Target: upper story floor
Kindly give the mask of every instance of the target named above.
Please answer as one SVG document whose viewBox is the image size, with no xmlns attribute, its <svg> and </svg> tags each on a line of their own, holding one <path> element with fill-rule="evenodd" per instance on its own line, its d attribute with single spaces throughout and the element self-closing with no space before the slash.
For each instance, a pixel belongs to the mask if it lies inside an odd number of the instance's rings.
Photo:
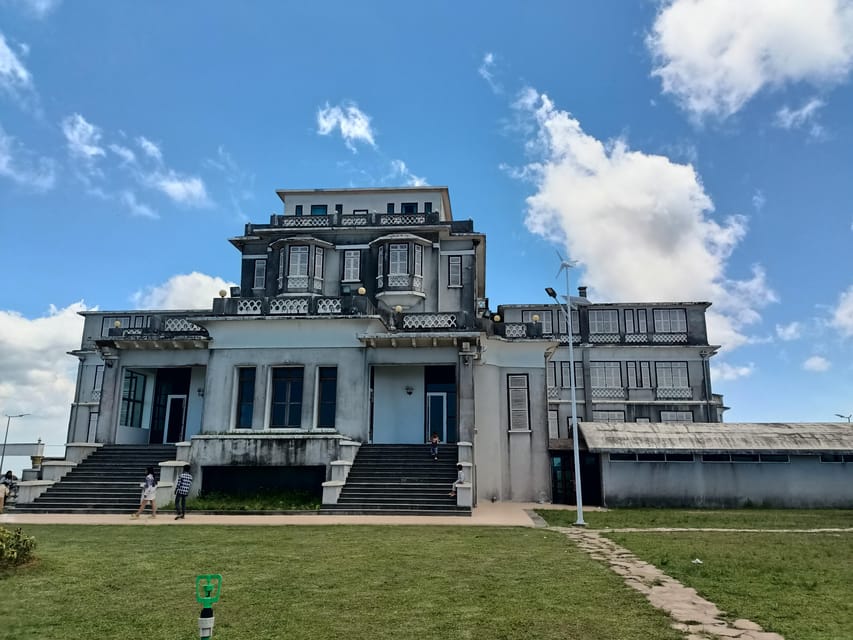
<svg viewBox="0 0 853 640">
<path fill-rule="evenodd" d="M 363 312 L 375 310 L 381 313 L 456 313 L 466 316 L 466 326 L 471 328 L 477 310 L 485 308 L 485 236 L 474 231 L 472 220 L 453 221 L 446 187 L 408 187 L 391 189 L 281 190 L 277 192 L 283 203 L 283 214 L 272 214 L 269 224 L 247 224 L 242 235 L 229 240 L 241 252 L 240 286 L 231 290 L 231 298 L 214 302 L 215 314 L 297 314 Z"/>
<path fill-rule="evenodd" d="M 572 340 L 574 344 L 609 345 L 684 345 L 709 346 L 705 315 L 710 302 L 604 303 L 592 303 L 586 297 L 586 287 L 579 287 L 579 296 L 571 298 Z M 534 305 L 511 305 L 499 305 L 494 329 L 497 334 L 507 338 L 558 337 L 563 344 L 569 341 L 565 307 L 556 304 Z"/>
</svg>

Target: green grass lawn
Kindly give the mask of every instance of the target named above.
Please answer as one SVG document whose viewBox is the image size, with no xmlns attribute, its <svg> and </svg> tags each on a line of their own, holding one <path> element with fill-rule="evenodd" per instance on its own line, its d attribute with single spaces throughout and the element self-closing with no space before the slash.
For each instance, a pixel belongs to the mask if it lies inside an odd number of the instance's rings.
<svg viewBox="0 0 853 640">
<path fill-rule="evenodd" d="M 613 532 L 607 536 L 686 585 L 692 586 L 733 618 L 747 618 L 759 623 L 766 629 L 782 634 L 787 640 L 842 640 L 853 636 L 853 533 L 824 534 L 707 532 L 631 533 Z M 701 565 L 690 562 L 696 557 L 703 561 Z"/>
<path fill-rule="evenodd" d="M 638 638 L 673 640 L 682 636 L 669 627 L 670 621 L 600 563 L 591 560 L 562 535 L 548 531 L 516 528 L 333 526 L 85 526 L 47 525 L 22 527 L 38 539 L 37 563 L 0 578 L 0 638 L 22 640 L 142 638 L 146 640 L 196 638 L 199 607 L 194 598 L 194 577 L 200 573 L 223 574 L 222 598 L 216 606 L 215 639 L 427 639 L 436 638 L 495 639 L 632 640 Z"/>
<path fill-rule="evenodd" d="M 623 528 L 692 527 L 782 529 L 840 528 L 853 528 L 853 510 L 762 509 L 738 509 L 722 510 L 627 508 L 604 511 L 584 511 L 584 519 L 590 528 Z M 576 510 L 554 510 L 542 509 L 537 511 L 551 526 L 571 526 L 576 520 Z"/>
<path fill-rule="evenodd" d="M 853 533 L 719 532 L 645 532 L 631 533 L 615 531 L 607 536 L 686 585 L 696 588 L 700 594 L 716 604 L 732 618 L 744 617 L 785 636 L 787 640 L 837 640 L 853 637 Z M 590 528 L 650 528 L 667 527 L 690 528 L 804 529 L 853 527 L 853 510 L 783 510 L 761 509 L 710 510 L 668 509 L 616 509 L 605 512 L 591 512 L 583 514 Z M 569 526 L 576 520 L 576 511 L 540 510 L 540 514 L 553 526 Z M 692 564 L 697 557 L 703 564 Z"/>
</svg>

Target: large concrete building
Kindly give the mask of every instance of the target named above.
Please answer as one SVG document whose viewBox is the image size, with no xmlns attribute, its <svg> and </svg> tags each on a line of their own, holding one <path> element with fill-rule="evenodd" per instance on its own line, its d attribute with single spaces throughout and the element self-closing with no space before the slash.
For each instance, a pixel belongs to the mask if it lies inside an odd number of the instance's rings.
<svg viewBox="0 0 853 640">
<path fill-rule="evenodd" d="M 588 422 L 721 422 L 723 399 L 712 392 L 708 361 L 717 350 L 707 339 L 704 302 L 596 304 L 586 299 L 585 288 L 572 298 L 572 327 L 558 304 L 500 306 L 491 310 L 486 294 L 486 239 L 469 220 L 454 220 L 446 187 L 404 188 L 277 191 L 283 207 L 264 224 L 250 224 L 229 242 L 236 248 L 240 286 L 216 294 L 209 310 L 86 311 L 76 390 L 68 434 L 69 445 L 181 443 L 178 457 L 191 461 L 199 490 L 240 468 L 265 469 L 297 487 L 327 487 L 326 501 L 333 502 L 347 475 L 337 473 L 335 462 L 351 462 L 356 443 L 421 444 L 434 432 L 445 442 L 460 443 L 459 454 L 468 468 L 469 503 L 479 499 L 572 501 L 568 343 L 574 346 L 578 418 Z M 591 502 L 601 501 L 601 468 L 592 455 L 584 465 L 585 493 Z"/>
</svg>

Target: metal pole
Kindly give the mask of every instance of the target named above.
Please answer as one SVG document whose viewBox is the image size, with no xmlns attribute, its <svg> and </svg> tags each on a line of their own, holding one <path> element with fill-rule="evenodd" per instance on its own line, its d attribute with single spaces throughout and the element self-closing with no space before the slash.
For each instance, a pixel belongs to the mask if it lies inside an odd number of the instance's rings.
<svg viewBox="0 0 853 640">
<path fill-rule="evenodd" d="M 557 301 L 560 308 L 566 317 L 568 336 L 570 375 L 571 411 L 575 486 L 577 514 L 576 526 L 586 526 L 583 515 L 580 463 L 578 429 L 577 422 L 576 387 L 573 345 L 572 319 L 570 311 L 570 284 L 569 265 L 565 267 L 566 277 L 566 303 L 565 307 Z"/>
<path fill-rule="evenodd" d="M 25 416 L 30 414 L 24 413 L 23 414 L 13 415 L 6 415 L 7 419 L 7 423 L 6 425 L 2 453 L 0 453 L 0 472 L 2 472 L 3 464 L 5 460 L 5 452 L 7 443 L 10 424 L 12 418 L 17 418 Z"/>
</svg>

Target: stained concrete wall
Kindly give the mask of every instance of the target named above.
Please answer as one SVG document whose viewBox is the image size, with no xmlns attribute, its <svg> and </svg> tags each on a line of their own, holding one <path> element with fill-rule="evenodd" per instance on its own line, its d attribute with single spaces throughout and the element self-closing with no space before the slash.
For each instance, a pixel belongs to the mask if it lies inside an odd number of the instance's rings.
<svg viewBox="0 0 853 640">
<path fill-rule="evenodd" d="M 374 412 L 373 443 L 419 444 L 424 442 L 424 367 L 400 366 L 375 366 L 374 371 Z M 413 390 L 410 396 L 405 390 L 408 385 Z"/>
<path fill-rule="evenodd" d="M 476 428 L 474 452 L 477 474 L 477 488 L 478 500 L 490 500 L 493 496 L 500 500 L 533 501 L 550 499 L 551 491 L 548 451 L 547 403 L 545 396 L 544 351 L 554 342 L 533 340 L 512 342 L 488 338 L 479 364 L 475 365 L 475 402 Z M 509 431 L 507 375 L 526 374 L 528 379 L 529 415 L 530 429 L 526 431 Z"/>
<path fill-rule="evenodd" d="M 789 463 L 636 462 L 609 461 L 608 454 L 602 454 L 602 481 L 606 506 L 674 506 L 719 507 L 742 506 L 749 503 L 762 506 L 791 507 L 853 507 L 853 463 L 821 463 L 818 455 L 791 455 Z"/>
</svg>

